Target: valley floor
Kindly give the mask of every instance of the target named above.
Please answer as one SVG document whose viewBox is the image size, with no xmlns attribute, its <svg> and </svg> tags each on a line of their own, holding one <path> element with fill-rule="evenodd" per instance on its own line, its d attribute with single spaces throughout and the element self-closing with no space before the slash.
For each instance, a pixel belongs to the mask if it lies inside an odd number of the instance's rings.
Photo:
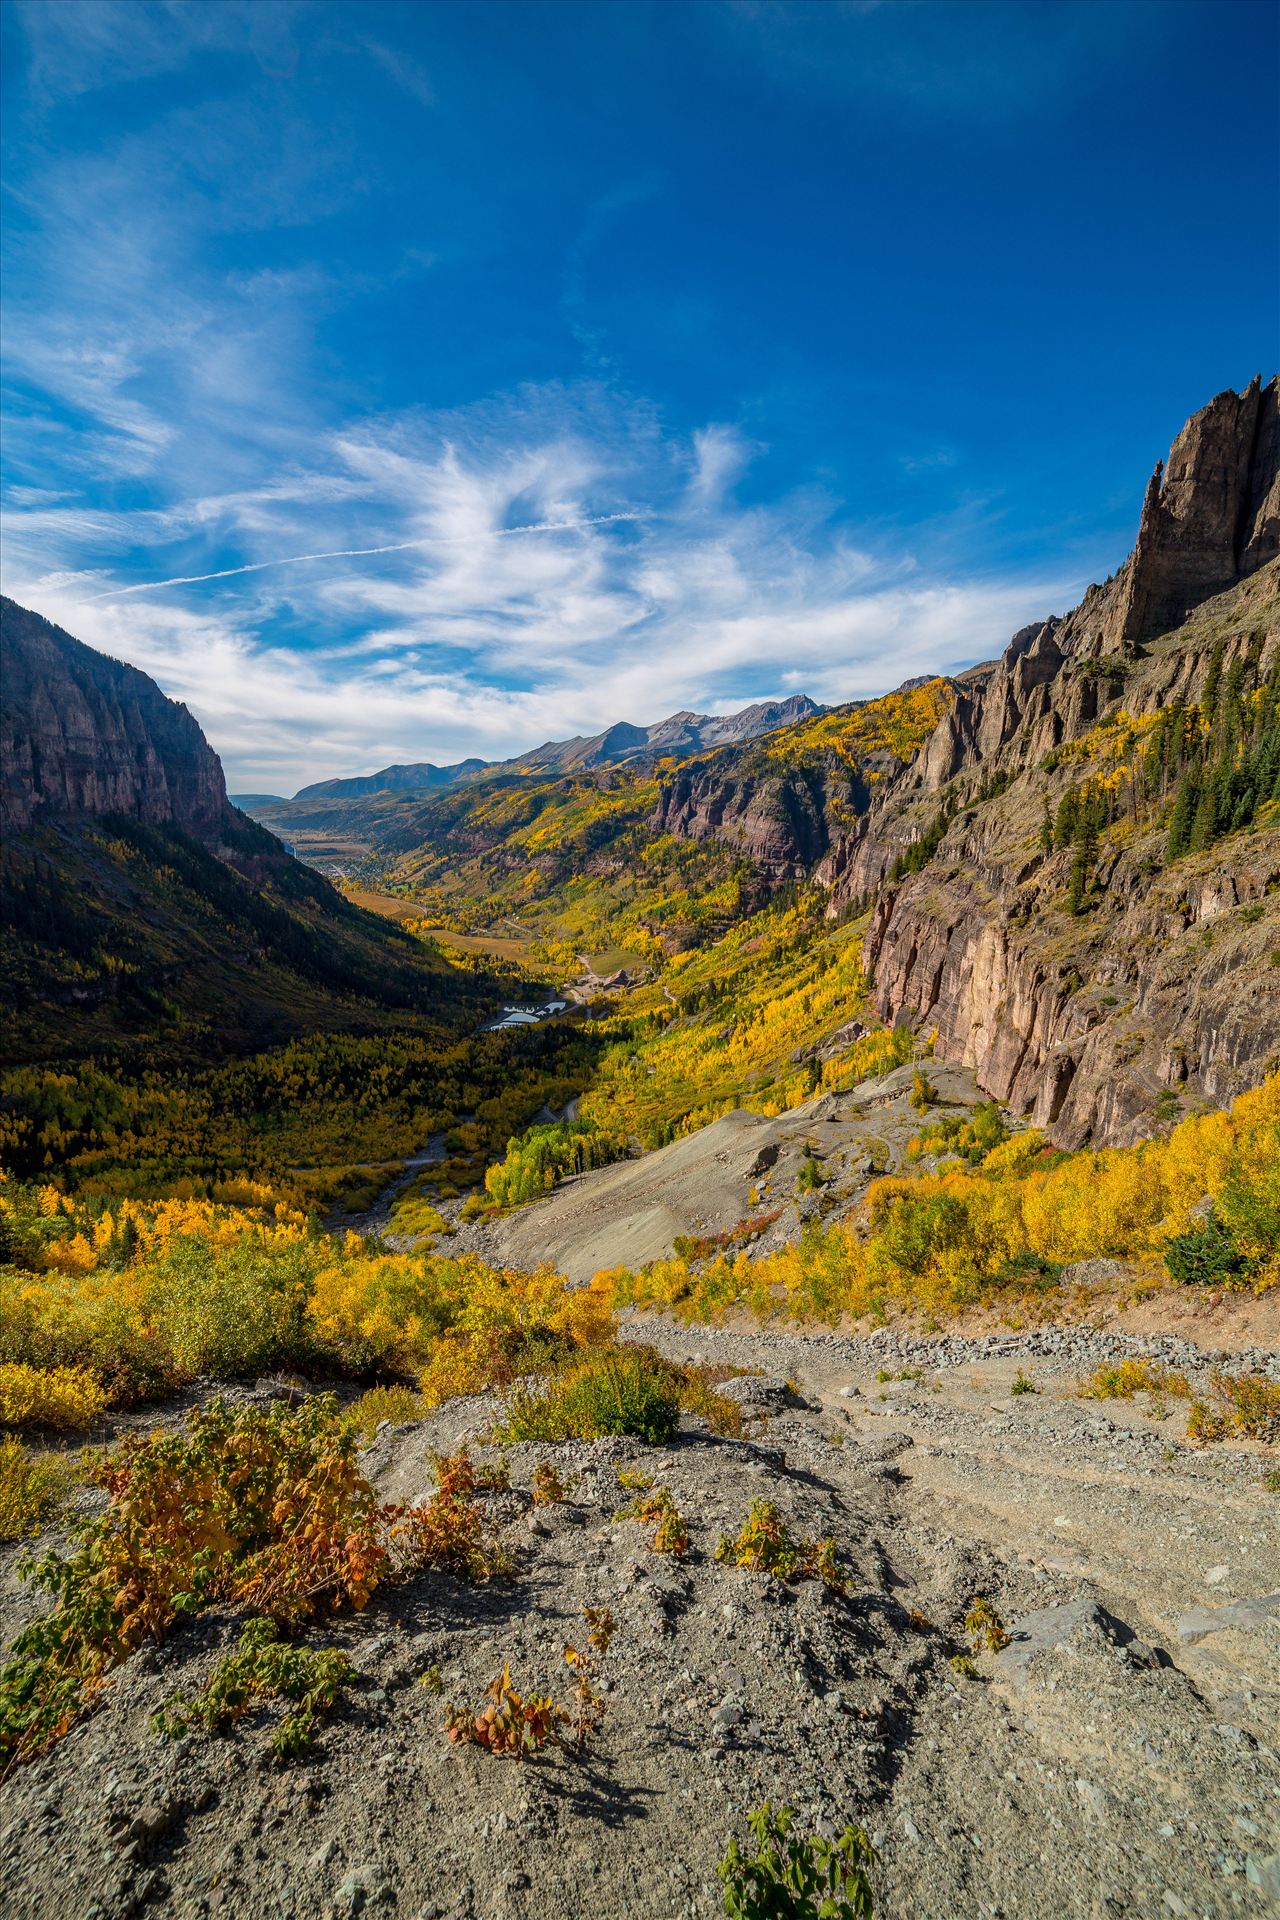
<svg viewBox="0 0 1280 1920">
<path fill-rule="evenodd" d="M 379 1912 L 423 1920 L 666 1920 L 722 1912 L 715 1863 L 761 1799 L 791 1802 L 807 1825 L 865 1824 L 880 1852 L 876 1912 L 884 1920 L 1092 1920 L 1269 1914 L 1280 1904 L 1280 1547 L 1265 1448 L 1186 1445 L 1184 1410 L 1157 1421 L 1130 1402 L 1083 1401 L 1072 1390 L 1100 1361 L 1146 1352 L 1201 1379 L 1216 1357 L 1193 1337 L 1213 1315 L 1168 1336 L 1074 1326 L 977 1337 L 745 1333 L 631 1318 L 625 1333 L 676 1355 L 763 1368 L 729 1384 L 751 1418 L 744 1438 L 718 1438 L 688 1415 L 670 1448 L 622 1440 L 509 1448 L 512 1490 L 486 1496 L 522 1564 L 519 1579 L 476 1590 L 431 1572 L 377 1593 L 367 1612 L 310 1636 L 345 1648 L 364 1677 L 309 1764 L 281 1769 L 252 1718 L 231 1738 L 160 1743 L 146 1721 L 175 1692 L 205 1681 L 232 1625 L 212 1614 L 125 1666 L 92 1716 L 5 1789 L 0 1901 L 15 1920 L 120 1920 L 133 1913 L 284 1920 Z M 585 1759 L 499 1760 L 445 1740 L 442 1699 L 416 1682 L 438 1663 L 446 1699 L 472 1706 L 508 1660 L 518 1685 L 566 1691 L 560 1647 L 581 1631 L 581 1605 L 609 1606 L 616 1616 L 604 1731 Z M 776 1500 L 795 1532 L 835 1536 L 854 1576 L 846 1598 L 811 1580 L 787 1587 L 715 1562 L 713 1545 L 760 1497 Z M 481 1444 L 495 1407 L 490 1396 L 449 1402 L 423 1421 L 380 1431 L 363 1464 L 387 1495 L 419 1498 L 430 1486 L 433 1449 Z M 620 1465 L 641 1465 L 668 1487 L 690 1526 L 684 1561 L 649 1552 L 643 1528 L 615 1517 Z M 978 1593 L 993 1602 L 1014 1636 L 1003 1654 L 979 1654 L 972 1679 L 954 1670 L 966 1608 Z M 1236 1317 L 1233 1359 L 1280 1377 L 1273 1335 Z M 542 1457 L 572 1479 L 565 1505 L 534 1508 L 525 1488 Z M 6 1554 L 3 1612 L 25 1612 Z M 1019 1369 L 1038 1390 L 1011 1393 Z"/>
</svg>

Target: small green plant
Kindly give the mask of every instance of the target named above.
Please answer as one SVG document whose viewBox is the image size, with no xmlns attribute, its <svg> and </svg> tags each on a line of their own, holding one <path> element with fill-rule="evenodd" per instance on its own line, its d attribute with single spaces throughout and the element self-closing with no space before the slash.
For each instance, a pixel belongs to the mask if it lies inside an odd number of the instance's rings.
<svg viewBox="0 0 1280 1920">
<path fill-rule="evenodd" d="M 1211 1399 L 1194 1399 L 1189 1409 L 1187 1438 L 1195 1442 L 1205 1443 L 1228 1438 L 1249 1438 L 1272 1443 L 1280 1442 L 1280 1385 L 1256 1374 L 1234 1376 L 1219 1372 L 1212 1375 L 1210 1385 Z"/>
<path fill-rule="evenodd" d="M 816 1834 L 801 1836 L 794 1833 L 795 1809 L 786 1806 L 776 1810 L 767 1802 L 746 1816 L 756 1852 L 745 1854 L 735 1837 L 716 1870 L 724 1884 L 724 1908 L 730 1920 L 870 1920 L 874 1908 L 869 1874 L 879 1859 L 864 1829 L 848 1826 L 837 1839 L 827 1840 Z"/>
<path fill-rule="evenodd" d="M 544 1460 L 534 1467 L 531 1477 L 532 1498 L 534 1506 L 564 1503 L 566 1491 L 563 1481 L 552 1463 Z"/>
<path fill-rule="evenodd" d="M 397 1426 L 423 1418 L 427 1408 L 421 1396 L 403 1385 L 373 1387 L 353 1404 L 347 1417 L 358 1435 L 366 1443 L 372 1440 L 378 1426 L 385 1421 Z"/>
<path fill-rule="evenodd" d="M 1100 1366 L 1090 1378 L 1079 1386 L 1079 1397 L 1098 1399 L 1131 1399 L 1136 1393 L 1145 1391 L 1186 1398 L 1190 1390 L 1184 1375 L 1170 1372 L 1147 1359 L 1125 1359 L 1117 1364 Z"/>
<path fill-rule="evenodd" d="M 613 1434 L 634 1436 L 651 1445 L 664 1445 L 674 1437 L 678 1424 L 682 1373 L 646 1348 L 608 1349 L 593 1354 L 550 1381 L 545 1390 L 519 1388 L 512 1394 L 496 1437 L 512 1442 L 535 1441 L 554 1443 L 572 1439 L 588 1439 Z"/>
<path fill-rule="evenodd" d="M 839 1563 L 836 1544 L 830 1535 L 819 1540 L 792 1537 L 776 1505 L 762 1500 L 752 1503 L 748 1519 L 736 1539 L 721 1535 L 715 1551 L 715 1559 L 749 1571 L 762 1573 L 788 1584 L 815 1577 L 840 1594 L 848 1590 L 849 1578 Z"/>
<path fill-rule="evenodd" d="M 1023 1370 L 1019 1369 L 1011 1386 L 1011 1393 L 1016 1396 L 1036 1394 L 1039 1390 L 1031 1379 Z"/>
<path fill-rule="evenodd" d="M 439 1695 L 443 1692 L 443 1679 L 441 1669 L 438 1663 L 433 1663 L 419 1676 L 416 1684 L 428 1692 Z"/>
<path fill-rule="evenodd" d="M 950 1657 L 949 1661 L 950 1667 L 962 1678 L 976 1681 L 979 1677 L 978 1670 L 972 1657 L 968 1654 L 958 1654 Z"/>
<path fill-rule="evenodd" d="M 1280 1493 L 1280 1468 L 1268 1470 L 1262 1477 L 1261 1486 L 1266 1491 L 1274 1493 Z"/>
<path fill-rule="evenodd" d="M 474 1464 L 474 1486 L 477 1491 L 504 1491 L 510 1488 L 510 1465 L 504 1454 L 484 1458 Z"/>
<path fill-rule="evenodd" d="M 642 1492 L 649 1490 L 656 1484 L 654 1476 L 641 1468 L 629 1467 L 619 1467 L 615 1478 L 620 1488 L 627 1491 Z"/>
<path fill-rule="evenodd" d="M 210 1733 L 223 1731 L 264 1701 L 285 1698 L 296 1704 L 272 1733 L 271 1748 L 281 1760 L 297 1759 L 309 1751 L 314 1741 L 316 1722 L 333 1711 L 343 1687 L 358 1676 L 344 1652 L 334 1648 L 313 1649 L 284 1640 L 275 1622 L 260 1617 L 245 1624 L 237 1651 L 221 1659 L 208 1686 L 195 1697 L 176 1696 L 165 1710 L 151 1717 L 152 1732 L 168 1737 L 179 1737 L 198 1724 Z"/>
<path fill-rule="evenodd" d="M 797 1179 L 797 1191 L 802 1194 L 817 1190 L 823 1183 L 824 1177 L 821 1164 L 810 1146 L 806 1145 L 802 1158 Z"/>
<path fill-rule="evenodd" d="M 990 1602 L 982 1597 L 974 1597 L 971 1601 L 965 1620 L 965 1630 L 970 1636 L 974 1654 L 985 1649 L 995 1654 L 1010 1643 L 1010 1637 L 998 1612 Z"/>
<path fill-rule="evenodd" d="M 687 1523 L 679 1511 L 671 1494 L 665 1487 L 656 1486 L 637 1494 L 630 1506 L 614 1515 L 615 1521 L 630 1519 L 655 1529 L 649 1544 L 653 1551 L 683 1557 L 689 1547 Z"/>
</svg>

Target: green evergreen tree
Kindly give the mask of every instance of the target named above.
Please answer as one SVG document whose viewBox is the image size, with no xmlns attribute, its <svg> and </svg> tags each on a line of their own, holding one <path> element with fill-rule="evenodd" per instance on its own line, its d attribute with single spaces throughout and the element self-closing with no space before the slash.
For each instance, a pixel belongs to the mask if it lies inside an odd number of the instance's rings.
<svg viewBox="0 0 1280 1920">
<path fill-rule="evenodd" d="M 1054 841 L 1054 822 L 1047 795 L 1043 802 L 1043 815 L 1039 840 L 1041 850 L 1047 853 L 1053 851 Z"/>
<path fill-rule="evenodd" d="M 1187 849 L 1198 798 L 1195 771 L 1189 770 L 1183 774 L 1178 786 L 1167 840 L 1167 857 L 1170 862 L 1178 859 Z"/>
<path fill-rule="evenodd" d="M 1098 834 L 1091 810 L 1087 810 L 1081 818 L 1076 835 L 1075 852 L 1070 875 L 1068 906 L 1072 916 L 1079 916 L 1084 910 L 1092 867 L 1096 858 Z"/>
<path fill-rule="evenodd" d="M 1220 637 L 1214 643 L 1207 672 L 1201 704 L 1206 721 L 1212 727 L 1216 713 L 1224 649 L 1224 642 Z"/>
<path fill-rule="evenodd" d="M 1200 792 L 1187 843 L 1189 851 L 1202 851 L 1209 846 L 1215 837 L 1218 821 L 1218 805 L 1217 782 L 1211 778 L 1204 782 Z"/>
<path fill-rule="evenodd" d="M 1160 712 L 1152 731 L 1146 753 L 1143 771 L 1143 789 L 1145 795 L 1151 796 L 1163 793 L 1165 785 L 1170 739 L 1170 716 L 1168 708 Z"/>
</svg>

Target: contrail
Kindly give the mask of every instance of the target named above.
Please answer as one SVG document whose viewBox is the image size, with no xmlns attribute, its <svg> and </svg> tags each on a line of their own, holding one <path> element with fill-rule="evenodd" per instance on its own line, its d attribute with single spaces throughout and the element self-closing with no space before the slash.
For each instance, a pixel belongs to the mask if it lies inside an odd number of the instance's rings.
<svg viewBox="0 0 1280 1920">
<path fill-rule="evenodd" d="M 240 575 L 275 567 L 339 558 L 372 556 L 450 544 L 466 544 L 467 537 L 433 537 L 360 549 L 337 550 L 282 557 L 193 576 L 180 576 L 108 590 L 89 598 L 95 601 L 159 590 L 177 585 L 196 584 Z M 633 522 L 651 517 L 645 510 L 633 510 L 558 522 L 533 523 L 494 530 L 492 537 L 507 537 L 518 534 L 576 530 L 618 522 Z"/>
</svg>

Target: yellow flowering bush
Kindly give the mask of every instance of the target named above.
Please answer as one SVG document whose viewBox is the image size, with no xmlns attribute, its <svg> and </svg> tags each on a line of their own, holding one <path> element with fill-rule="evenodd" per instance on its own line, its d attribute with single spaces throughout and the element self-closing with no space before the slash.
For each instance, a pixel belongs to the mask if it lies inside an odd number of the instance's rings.
<svg viewBox="0 0 1280 1920">
<path fill-rule="evenodd" d="M 88 1426 L 107 1407 L 109 1396 L 101 1381 L 88 1368 L 72 1366 L 40 1368 L 20 1363 L 0 1364 L 0 1422 L 16 1426 L 48 1426 L 73 1429 Z"/>
</svg>

